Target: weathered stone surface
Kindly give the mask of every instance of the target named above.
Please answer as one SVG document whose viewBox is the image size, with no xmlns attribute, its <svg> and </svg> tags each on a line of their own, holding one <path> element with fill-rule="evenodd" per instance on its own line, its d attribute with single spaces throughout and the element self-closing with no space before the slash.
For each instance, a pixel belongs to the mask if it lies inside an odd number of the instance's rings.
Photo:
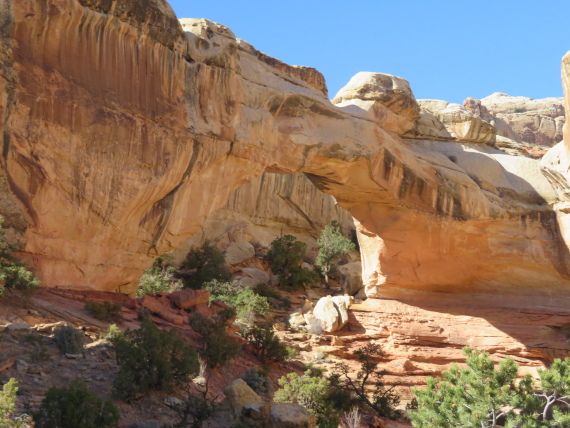
<svg viewBox="0 0 570 428">
<path fill-rule="evenodd" d="M 527 143 L 536 144 L 552 147 L 563 139 L 563 128 L 565 121 L 565 110 L 563 104 L 563 98 L 553 98 L 535 99 L 519 96 L 511 96 L 498 92 L 482 99 L 480 104 L 485 107 L 489 114 L 494 117 L 495 125 L 499 134 L 512 139 Z"/>
<path fill-rule="evenodd" d="M 383 127 L 396 133 L 402 135 L 413 129 L 420 116 L 420 109 L 408 82 L 400 77 L 380 73 L 360 72 L 353 77 L 346 86 L 339 90 L 332 102 L 341 108 L 363 118 L 375 121 Z"/>
<path fill-rule="evenodd" d="M 230 244 L 226 250 L 225 255 L 225 260 L 228 264 L 233 265 L 238 264 L 254 256 L 255 252 L 253 245 L 245 241 L 240 242 L 235 242 Z"/>
<path fill-rule="evenodd" d="M 324 332 L 329 333 L 336 331 L 339 327 L 339 319 L 340 315 L 338 311 L 334 302 L 330 296 L 328 296 L 320 299 L 315 306 L 313 310 L 313 315 L 320 321 L 322 328 Z"/>
<path fill-rule="evenodd" d="M 154 258 L 200 234 L 206 218 L 225 204 L 235 188 L 265 173 L 302 173 L 354 216 L 363 255 L 363 280 L 369 295 L 389 297 L 404 290 L 433 292 L 440 297 L 462 292 L 465 298 L 491 304 L 499 293 L 506 305 L 541 305 L 558 309 L 570 299 L 570 255 L 561 235 L 560 217 L 552 208 L 559 200 L 553 189 L 541 181 L 538 162 L 521 163 L 487 145 L 416 137 L 404 140 L 397 135 L 416 122 L 420 112 L 404 80 L 377 76 L 381 84 L 368 85 L 368 78 L 356 83 L 339 102 L 354 104 L 338 108 L 326 98 L 317 72 L 291 67 L 258 54 L 223 26 L 203 20 L 185 20 L 182 27 L 164 1 L 116 2 L 129 7 L 125 15 L 109 13 L 99 3 L 56 0 L 46 9 L 40 0 L 11 1 L 0 30 L 0 104 L 4 119 L 0 123 L 0 139 L 5 151 L 2 169 L 8 199 L 23 208 L 12 213 L 24 243 L 23 257 L 28 259 L 45 285 L 132 292 L 143 269 L 151 265 Z M 479 141 L 485 133 L 470 120 L 465 136 Z M 54 28 L 49 37 L 38 37 Z M 116 61 L 115 52 L 126 60 Z"/>
<path fill-rule="evenodd" d="M 360 261 L 356 262 L 348 263 L 339 267 L 338 269 L 341 281 L 341 286 L 343 293 L 350 295 L 354 295 L 363 287 L 362 278 L 362 265 Z"/>
<path fill-rule="evenodd" d="M 443 102 L 439 100 L 419 100 L 418 103 L 422 108 L 427 110 L 435 116 L 452 136 L 461 141 L 477 143 L 492 144 L 495 140 L 495 136 L 496 132 L 494 127 L 480 117 L 473 114 L 458 104 L 452 104 Z M 434 123 L 439 132 L 437 123 Z"/>
<path fill-rule="evenodd" d="M 354 298 L 351 296 L 335 296 L 331 299 L 334 304 L 339 314 L 337 331 L 341 329 L 347 324 L 349 316 L 348 312 L 350 305 L 354 302 Z"/>
<path fill-rule="evenodd" d="M 300 308 L 298 308 L 291 314 L 290 315 L 288 320 L 289 324 L 292 328 L 296 328 L 305 324 L 306 324 L 306 322 L 302 312 Z"/>
<path fill-rule="evenodd" d="M 169 294 L 168 299 L 176 306 L 181 309 L 189 309 L 195 306 L 202 304 L 207 304 L 209 301 L 210 294 L 208 290 L 202 290 L 184 289 Z"/>
<path fill-rule="evenodd" d="M 182 325 L 184 321 L 184 317 L 176 313 L 171 309 L 170 305 L 170 301 L 166 298 L 159 298 L 147 295 L 142 297 L 140 301 L 142 305 L 153 313 L 170 322 L 177 325 Z"/>
<path fill-rule="evenodd" d="M 241 282 L 244 287 L 253 287 L 259 283 L 263 283 L 268 284 L 270 280 L 270 275 L 268 272 L 255 268 L 242 268 L 239 272 L 241 275 Z"/>
<path fill-rule="evenodd" d="M 270 415 L 270 422 L 272 427 L 277 428 L 312 428 L 316 426 L 316 416 L 300 405 L 296 404 L 284 403 L 286 404 L 275 404 L 271 406 Z"/>
<path fill-rule="evenodd" d="M 247 385 L 243 379 L 237 378 L 224 388 L 224 392 L 235 415 L 239 417 L 242 413 L 242 409 L 246 404 L 259 403 L 263 403 L 263 399 L 258 395 Z"/>
</svg>

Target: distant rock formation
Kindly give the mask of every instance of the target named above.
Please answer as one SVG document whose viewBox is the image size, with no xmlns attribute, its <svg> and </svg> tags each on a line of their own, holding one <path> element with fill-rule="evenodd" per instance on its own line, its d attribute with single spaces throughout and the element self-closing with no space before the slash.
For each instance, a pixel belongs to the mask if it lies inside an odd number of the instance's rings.
<svg viewBox="0 0 570 428">
<path fill-rule="evenodd" d="M 472 304 L 524 306 L 530 302 L 548 307 L 566 306 L 570 293 L 570 260 L 565 229 L 553 207 L 561 200 L 558 192 L 545 177 L 537 160 L 509 155 L 494 148 L 490 128 L 465 107 L 446 106 L 442 113 L 422 110 L 405 79 L 378 73 L 360 73 L 330 102 L 322 74 L 311 68 L 290 66 L 257 51 L 222 25 L 203 20 L 178 20 L 165 1 L 99 0 L 0 1 L 0 137 L 3 149 L 0 187 L 3 212 L 12 231 L 21 235 L 23 254 L 46 285 L 132 292 L 141 273 L 159 255 L 196 237 L 216 210 L 227 208 L 235 189 L 268 174 L 301 174 L 353 215 L 362 252 L 363 282 L 368 296 L 396 298 L 414 293 L 429 293 L 434 300 L 452 293 L 469 293 Z M 323 205 L 321 223 L 334 210 Z"/>
</svg>

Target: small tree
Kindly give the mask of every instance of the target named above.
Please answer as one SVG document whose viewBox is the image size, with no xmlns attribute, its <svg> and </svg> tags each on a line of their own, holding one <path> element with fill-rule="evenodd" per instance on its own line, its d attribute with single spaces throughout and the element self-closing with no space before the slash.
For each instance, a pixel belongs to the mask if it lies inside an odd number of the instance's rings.
<svg viewBox="0 0 570 428">
<path fill-rule="evenodd" d="M 210 301 L 218 300 L 234 308 L 236 311 L 238 319 L 243 322 L 248 324 L 252 322 L 256 314 L 265 314 L 269 309 L 269 304 L 266 297 L 262 297 L 251 289 L 244 287 L 240 281 L 236 280 L 229 282 L 222 282 L 215 280 L 204 285 L 204 289 L 210 290 Z"/>
<path fill-rule="evenodd" d="M 295 289 L 302 285 L 305 285 L 315 281 L 315 274 L 301 266 L 302 260 L 305 255 L 306 248 L 306 244 L 297 240 L 293 235 L 285 235 L 271 242 L 271 247 L 266 256 L 266 258 L 274 274 L 279 275 L 280 284 L 286 288 Z"/>
<path fill-rule="evenodd" d="M 118 426 L 119 416 L 118 409 L 109 400 L 103 401 L 96 395 L 89 390 L 84 382 L 80 380 L 75 380 L 66 388 L 53 387 L 48 390 L 37 413 L 33 414 L 36 428 L 114 428 Z"/>
<path fill-rule="evenodd" d="M 283 362 L 287 360 L 289 355 L 288 349 L 280 340 L 271 329 L 264 326 L 253 326 L 253 327 L 246 329 L 243 334 L 245 338 L 255 351 L 260 361 L 265 362 L 270 361 Z"/>
<path fill-rule="evenodd" d="M 0 428 L 16 428 L 22 426 L 22 422 L 13 420 L 13 414 L 15 410 L 15 406 L 18 387 L 18 381 L 12 377 L 6 384 L 4 384 L 0 393 Z"/>
<path fill-rule="evenodd" d="M 203 386 L 199 386 L 195 384 L 185 386 L 186 400 L 174 407 L 179 415 L 180 419 L 178 423 L 173 426 L 176 428 L 202 428 L 206 420 L 210 418 L 220 410 L 220 406 L 216 401 L 217 397 L 211 397 L 209 393 L 209 377 Z"/>
<path fill-rule="evenodd" d="M 2 297 L 6 288 L 10 288 L 19 290 L 28 291 L 39 286 L 40 282 L 29 270 L 26 265 L 19 260 L 14 254 L 14 251 L 17 251 L 17 247 L 6 242 L 5 237 L 5 231 L 2 226 L 4 219 L 0 215 L 0 297 Z"/>
<path fill-rule="evenodd" d="M 347 238 L 343 235 L 341 226 L 334 219 L 330 225 L 325 226 L 317 242 L 320 247 L 316 261 L 316 265 L 319 266 L 325 277 L 327 284 L 330 273 L 333 273 L 336 268 L 336 264 L 343 255 L 347 254 L 355 249 L 355 245 Z"/>
<path fill-rule="evenodd" d="M 240 353 L 241 347 L 227 335 L 226 328 L 235 316 L 235 311 L 232 309 L 224 309 L 212 318 L 208 318 L 198 312 L 192 313 L 189 318 L 189 323 L 192 329 L 202 337 L 204 341 L 204 347 L 199 351 L 200 355 L 207 363 L 210 368 L 226 364 Z"/>
<path fill-rule="evenodd" d="M 86 340 L 84 332 L 70 325 L 64 325 L 56 330 L 54 334 L 54 341 L 63 354 L 82 354 L 84 350 Z"/>
<path fill-rule="evenodd" d="M 195 289 L 201 288 L 203 284 L 215 280 L 225 282 L 231 280 L 231 274 L 225 264 L 225 258 L 223 253 L 214 246 L 208 243 L 204 243 L 200 248 L 192 248 L 187 255 L 185 260 L 182 264 L 181 268 L 187 271 L 181 275 L 185 287 Z"/>
<path fill-rule="evenodd" d="M 333 374 L 328 378 L 335 388 L 355 395 L 353 403 L 372 410 L 379 416 L 394 418 L 401 416 L 400 412 L 395 408 L 399 403 L 399 396 L 393 392 L 394 387 L 384 387 L 383 378 L 387 372 L 384 370 L 377 370 L 378 363 L 373 360 L 384 355 L 379 344 L 369 344 L 368 345 L 353 352 L 353 355 L 357 358 L 361 365 L 361 369 L 352 377 L 353 371 L 344 363 L 336 363 Z"/>
<path fill-rule="evenodd" d="M 295 373 L 291 373 L 280 378 L 278 382 L 281 388 L 275 392 L 274 401 L 280 403 L 292 403 L 302 405 L 317 416 L 317 420 L 318 426 L 322 428 L 329 427 L 338 427 L 339 420 L 336 414 L 336 411 L 330 398 L 331 386 L 329 380 L 323 377 L 311 377 L 308 370 L 302 377 Z"/>
<path fill-rule="evenodd" d="M 119 372 L 114 382 L 114 388 L 117 396 L 128 401 L 151 390 L 169 390 L 174 386 L 187 382 L 191 376 L 197 374 L 199 369 L 199 363 L 196 353 L 193 348 L 185 343 L 179 330 L 175 328 L 168 330 L 161 330 L 150 320 L 144 320 L 138 330 L 128 330 L 109 339 L 115 348 L 117 362 L 120 366 Z"/>
<path fill-rule="evenodd" d="M 443 428 L 460 427 L 471 427 L 494 428 L 500 419 L 511 415 L 516 408 L 513 404 L 523 402 L 531 407 L 536 405 L 533 393 L 533 382 L 528 376 L 517 385 L 515 381 L 518 373 L 518 366 L 510 357 L 501 362 L 497 371 L 488 353 L 464 347 L 464 353 L 468 357 L 466 361 L 468 368 L 460 368 L 455 364 L 447 371 L 442 372 L 443 380 L 427 377 L 427 389 L 413 389 L 419 406 L 417 412 L 411 413 L 411 418 L 414 426 L 426 428 L 436 426 Z"/>
<path fill-rule="evenodd" d="M 175 267 L 171 265 L 172 261 L 170 258 L 163 256 L 157 258 L 151 267 L 143 273 L 140 279 L 136 294 L 137 297 L 141 297 L 147 294 L 162 292 L 173 292 L 182 288 L 182 284 L 180 280 L 174 278 L 175 271 Z"/>
</svg>

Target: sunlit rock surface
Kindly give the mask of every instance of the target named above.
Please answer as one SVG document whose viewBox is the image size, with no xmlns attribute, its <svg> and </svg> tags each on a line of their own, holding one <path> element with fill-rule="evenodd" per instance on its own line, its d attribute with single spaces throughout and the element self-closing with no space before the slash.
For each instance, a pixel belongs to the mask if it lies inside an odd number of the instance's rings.
<svg viewBox="0 0 570 428">
<path fill-rule="evenodd" d="M 155 257 L 194 238 L 217 210 L 231 207 L 233 192 L 269 173 L 302 174 L 353 216 L 362 252 L 363 280 L 369 296 L 400 299 L 418 292 L 437 297 L 466 293 L 473 304 L 521 307 L 532 305 L 565 309 L 570 295 L 569 260 L 558 211 L 559 196 L 534 159 L 514 157 L 457 133 L 454 140 L 442 139 L 416 125 L 421 113 L 407 82 L 393 76 L 371 73 L 355 79 L 335 105 L 329 101 L 324 80 L 317 70 L 285 64 L 259 52 L 223 26 L 203 20 L 178 20 L 164 0 L 106 2 L 101 0 L 1 1 L 0 101 L 3 153 L 0 187 L 7 224 L 24 242 L 23 253 L 45 285 L 132 292 L 142 270 L 150 266 Z M 252 190 L 251 202 L 260 196 Z"/>
</svg>

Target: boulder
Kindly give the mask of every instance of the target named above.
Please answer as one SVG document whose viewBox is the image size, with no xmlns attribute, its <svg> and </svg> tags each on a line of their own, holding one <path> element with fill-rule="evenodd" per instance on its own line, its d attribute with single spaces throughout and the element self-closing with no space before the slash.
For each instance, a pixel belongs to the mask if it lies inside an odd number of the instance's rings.
<svg viewBox="0 0 570 428">
<path fill-rule="evenodd" d="M 170 301 L 164 297 L 165 302 L 158 298 L 149 295 L 145 295 L 140 301 L 141 305 L 160 317 L 167 321 L 177 325 L 182 325 L 184 321 L 184 317 L 181 315 L 174 312 L 170 305 L 165 304 Z"/>
<path fill-rule="evenodd" d="M 451 135 L 459 141 L 488 144 L 492 144 L 495 142 L 496 130 L 494 126 L 469 111 L 459 104 L 453 104 L 438 100 L 419 100 L 418 102 L 423 108 L 433 114 L 443 125 Z"/>
<path fill-rule="evenodd" d="M 301 308 L 296 308 L 290 315 L 288 320 L 289 324 L 292 328 L 296 328 L 298 327 L 306 324 L 306 321 L 303 315 L 302 310 Z"/>
<path fill-rule="evenodd" d="M 242 242 L 234 242 L 230 244 L 227 248 L 225 252 L 225 262 L 231 265 L 235 265 L 240 263 L 255 256 L 255 250 L 252 244 L 243 240 Z"/>
<path fill-rule="evenodd" d="M 309 333 L 318 335 L 323 334 L 324 330 L 321 321 L 315 317 L 315 315 L 311 312 L 310 312 L 303 315 L 306 323 L 306 328 Z"/>
<path fill-rule="evenodd" d="M 327 296 L 320 299 L 315 306 L 313 310 L 313 314 L 315 318 L 319 320 L 322 328 L 325 333 L 330 333 L 336 331 L 339 327 L 339 321 L 340 315 L 331 297 Z"/>
<path fill-rule="evenodd" d="M 30 325 L 28 323 L 24 322 L 16 322 L 18 323 L 14 323 L 7 325 L 6 330 L 12 332 L 17 331 L 21 332 L 26 331 L 30 331 L 31 329 Z"/>
<path fill-rule="evenodd" d="M 270 426 L 273 428 L 311 428 L 316 427 L 316 416 L 308 411 L 308 410 L 299 404 L 284 403 L 282 404 L 275 404 L 271 406 L 269 418 Z"/>
<path fill-rule="evenodd" d="M 242 409 L 246 404 L 259 403 L 263 403 L 263 399 L 251 389 L 243 379 L 239 378 L 236 379 L 224 388 L 224 392 L 235 415 L 239 417 L 242 413 Z"/>
<path fill-rule="evenodd" d="M 360 261 L 348 263 L 339 267 L 338 269 L 340 277 L 341 283 L 341 288 L 344 294 L 350 295 L 354 295 L 363 287 L 362 276 L 362 265 Z"/>
<path fill-rule="evenodd" d="M 269 284 L 270 280 L 270 275 L 268 272 L 252 267 L 244 268 L 240 269 L 241 277 L 242 286 L 251 288 L 259 283 Z"/>
<path fill-rule="evenodd" d="M 340 330 L 347 324 L 349 316 L 348 311 L 350 306 L 354 301 L 354 297 L 350 296 L 335 296 L 331 298 L 339 314 L 338 325 L 336 330 Z"/>
<path fill-rule="evenodd" d="M 210 294 L 208 290 L 202 290 L 184 289 L 182 290 L 176 291 L 168 295 L 168 297 L 173 304 L 177 307 L 181 309 L 189 309 L 195 306 L 203 304 L 207 304 L 209 301 Z"/>
<path fill-rule="evenodd" d="M 334 104 L 354 114 L 379 123 L 385 128 L 402 135 L 413 129 L 419 117 L 420 109 L 407 80 L 399 77 L 381 73 L 361 72 L 355 75 L 346 86 L 339 91 L 333 100 Z"/>
</svg>

